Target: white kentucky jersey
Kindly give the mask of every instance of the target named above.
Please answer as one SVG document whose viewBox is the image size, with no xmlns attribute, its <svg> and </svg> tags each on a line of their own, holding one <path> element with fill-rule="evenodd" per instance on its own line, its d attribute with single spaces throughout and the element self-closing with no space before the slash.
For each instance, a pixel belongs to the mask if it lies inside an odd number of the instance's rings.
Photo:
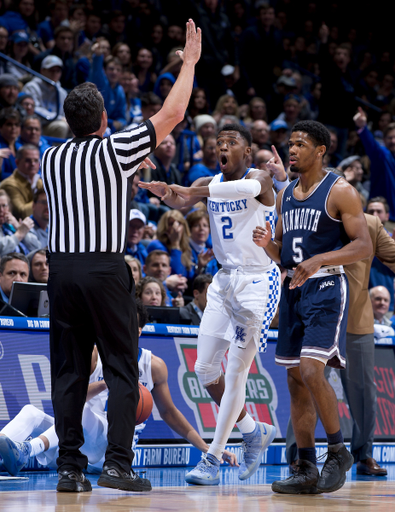
<svg viewBox="0 0 395 512">
<path fill-rule="evenodd" d="M 139 347 L 138 358 L 139 382 L 146 387 L 151 392 L 154 386 L 152 378 L 151 361 L 152 354 L 149 350 Z M 93 409 L 95 413 L 107 414 L 107 408 L 108 390 L 106 389 L 88 401 L 86 405 Z M 90 377 L 89 384 L 95 382 L 103 380 L 103 367 L 99 354 L 98 356 L 96 367 Z"/>
<path fill-rule="evenodd" d="M 150 391 L 153 389 L 154 385 L 152 378 L 151 359 L 152 355 L 151 351 L 145 349 L 139 348 L 138 357 L 139 382 L 145 386 Z M 103 450 L 97 448 L 95 454 L 96 460 L 93 461 L 93 455 L 88 455 L 89 462 L 88 467 L 88 473 L 94 473 L 101 472 L 105 458 L 105 453 L 107 445 L 107 428 L 99 430 L 101 433 L 99 437 L 95 437 L 96 446 L 103 446 L 103 440 L 105 441 Z M 132 448 L 134 450 L 141 434 L 145 427 L 145 423 L 136 426 L 133 439 Z M 90 415 L 90 421 L 95 423 L 95 425 L 91 424 L 86 426 L 89 431 L 93 432 L 96 424 L 100 429 L 100 419 L 98 418 L 99 414 L 96 415 L 98 416 Z M 107 427 L 107 420 L 106 416 L 107 412 L 107 402 L 102 407 L 102 412 L 105 416 L 104 422 Z M 108 397 L 108 393 L 106 390 L 106 398 Z M 102 369 L 101 360 L 100 362 L 100 368 Z M 91 402 L 89 401 L 86 406 Z"/>
<path fill-rule="evenodd" d="M 139 347 L 138 359 L 139 381 L 144 386 L 151 392 L 154 386 L 152 378 L 152 369 L 151 367 L 152 355 L 151 351 L 143 348 Z"/>
<path fill-rule="evenodd" d="M 261 266 L 265 267 L 271 264 L 272 260 L 268 257 L 265 251 L 254 243 L 252 239 L 253 230 L 258 226 L 266 227 L 266 220 L 270 222 L 273 239 L 275 228 L 275 204 L 268 206 L 262 204 L 255 198 L 242 198 L 235 200 L 227 200 L 211 197 L 207 197 L 207 207 L 210 219 L 210 224 L 214 254 L 216 258 L 223 267 L 233 269 L 242 266 Z M 211 183 L 219 183 L 223 181 L 223 173 L 215 175 Z M 246 173 L 241 179 L 245 179 L 249 171 L 255 169 L 248 169 Z"/>
<path fill-rule="evenodd" d="M 154 386 L 152 375 L 152 369 L 151 365 L 152 359 L 152 355 L 151 351 L 143 348 L 139 347 L 138 359 L 139 383 L 143 385 L 151 392 Z M 146 422 L 136 425 L 133 441 L 132 447 L 133 451 L 138 442 L 140 435 L 146 426 Z"/>
<path fill-rule="evenodd" d="M 106 409 L 108 394 L 108 390 L 106 389 L 100 393 L 92 398 L 87 402 L 86 401 L 85 407 L 89 407 L 93 412 L 97 414 L 106 415 Z M 94 370 L 90 376 L 89 384 L 100 381 L 104 380 L 103 373 L 103 368 L 101 359 L 98 353 L 96 366 Z"/>
</svg>

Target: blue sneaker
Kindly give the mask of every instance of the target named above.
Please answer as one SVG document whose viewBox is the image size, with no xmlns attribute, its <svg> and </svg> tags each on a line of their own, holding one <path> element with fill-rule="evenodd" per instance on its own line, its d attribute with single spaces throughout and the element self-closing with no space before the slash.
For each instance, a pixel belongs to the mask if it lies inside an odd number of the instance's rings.
<svg viewBox="0 0 395 512">
<path fill-rule="evenodd" d="M 187 483 L 199 485 L 219 485 L 219 473 L 220 461 L 216 457 L 211 454 L 203 454 L 201 459 L 195 468 L 186 474 L 185 479 Z"/>
<path fill-rule="evenodd" d="M 246 435 L 245 439 L 242 443 L 242 448 L 244 455 L 239 467 L 239 474 L 238 476 L 240 480 L 245 480 L 252 476 L 257 470 L 260 464 L 262 455 L 265 450 L 272 442 L 276 434 L 276 430 L 275 426 L 264 423 L 256 422 L 256 427 L 253 433 Z"/>
<path fill-rule="evenodd" d="M 16 476 L 21 469 L 25 466 L 30 457 L 31 447 L 30 442 L 17 443 L 19 442 L 14 442 L 6 436 L 0 436 L 0 456 L 2 457 L 4 466 L 6 471 L 12 476 Z"/>
</svg>

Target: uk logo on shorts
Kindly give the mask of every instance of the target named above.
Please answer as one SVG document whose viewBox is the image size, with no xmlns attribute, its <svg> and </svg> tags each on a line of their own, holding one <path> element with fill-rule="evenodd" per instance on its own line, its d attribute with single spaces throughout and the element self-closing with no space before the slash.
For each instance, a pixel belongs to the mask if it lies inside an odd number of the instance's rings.
<svg viewBox="0 0 395 512">
<path fill-rule="evenodd" d="M 238 341 L 242 343 L 245 343 L 246 340 L 245 339 L 246 333 L 244 327 L 236 326 L 235 340 L 236 342 Z"/>
</svg>

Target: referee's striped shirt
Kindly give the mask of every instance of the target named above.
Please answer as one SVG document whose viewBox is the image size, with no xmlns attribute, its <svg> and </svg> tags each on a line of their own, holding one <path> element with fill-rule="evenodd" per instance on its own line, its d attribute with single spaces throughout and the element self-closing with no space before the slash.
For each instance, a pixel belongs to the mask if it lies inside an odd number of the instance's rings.
<svg viewBox="0 0 395 512">
<path fill-rule="evenodd" d="M 42 162 L 42 172 L 44 188 L 48 198 L 49 214 L 49 226 L 48 249 L 50 253 L 81 253 L 96 252 L 121 253 L 125 251 L 131 196 L 130 178 L 143 160 L 155 149 L 156 143 L 155 129 L 148 119 L 136 128 L 117 133 L 103 139 L 98 136 L 90 136 L 82 138 L 75 138 L 57 147 L 50 147 L 44 154 Z"/>
</svg>

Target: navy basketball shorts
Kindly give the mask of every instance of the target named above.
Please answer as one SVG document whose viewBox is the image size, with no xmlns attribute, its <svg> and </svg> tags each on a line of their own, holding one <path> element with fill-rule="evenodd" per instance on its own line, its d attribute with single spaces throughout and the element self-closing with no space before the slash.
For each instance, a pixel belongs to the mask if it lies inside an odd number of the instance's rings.
<svg viewBox="0 0 395 512">
<path fill-rule="evenodd" d="M 290 368 L 298 366 L 300 362 L 300 357 L 308 357 L 327 360 L 327 365 L 336 368 L 346 368 L 346 334 L 348 311 L 348 282 L 345 274 L 338 274 L 321 277 L 310 278 L 299 288 L 289 290 L 289 284 L 291 280 L 288 276 L 284 282 L 280 301 L 278 339 L 275 358 L 277 364 Z"/>
</svg>

